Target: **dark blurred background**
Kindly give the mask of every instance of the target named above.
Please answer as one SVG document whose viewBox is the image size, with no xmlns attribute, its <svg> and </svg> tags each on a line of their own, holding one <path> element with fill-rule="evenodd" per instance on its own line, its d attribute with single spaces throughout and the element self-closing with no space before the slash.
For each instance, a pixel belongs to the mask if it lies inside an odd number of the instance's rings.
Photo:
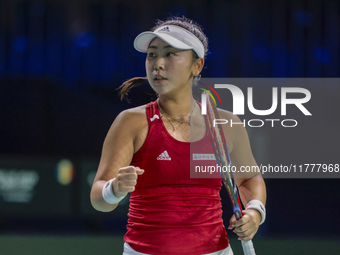
<svg viewBox="0 0 340 255">
<path fill-rule="evenodd" d="M 112 213 L 97 213 L 90 205 L 89 194 L 100 156 L 102 144 L 109 127 L 119 112 L 125 109 L 144 104 L 156 98 L 147 83 L 132 90 L 128 97 L 130 102 L 119 100 L 117 88 L 127 79 L 145 75 L 144 63 L 145 55 L 134 50 L 133 41 L 136 35 L 153 27 L 157 19 L 164 19 L 170 15 L 184 15 L 202 25 L 211 45 L 202 76 L 244 78 L 267 77 L 283 77 L 338 78 L 340 73 L 340 2 L 336 0 L 263 0 L 259 1 L 241 0 L 210 1 L 206 0 L 171 1 L 47 0 L 0 0 L 0 247 L 0 254 L 105 254 L 121 254 L 128 207 L 128 198 Z M 266 179 L 268 192 L 267 221 L 260 229 L 254 241 L 259 254 L 318 254 L 323 249 L 335 254 L 340 254 L 339 239 L 340 188 L 338 179 L 306 179 Z M 331 87 L 321 86 L 309 88 L 313 96 L 308 106 L 320 114 L 304 122 L 300 129 L 284 130 L 279 128 L 248 130 L 254 153 L 259 163 L 339 163 L 339 101 L 340 85 Z M 222 191 L 224 218 L 227 225 L 231 214 L 228 198 Z M 234 248 L 237 255 L 239 243 L 235 240 Z M 304 139 L 298 140 L 303 133 Z"/>
</svg>

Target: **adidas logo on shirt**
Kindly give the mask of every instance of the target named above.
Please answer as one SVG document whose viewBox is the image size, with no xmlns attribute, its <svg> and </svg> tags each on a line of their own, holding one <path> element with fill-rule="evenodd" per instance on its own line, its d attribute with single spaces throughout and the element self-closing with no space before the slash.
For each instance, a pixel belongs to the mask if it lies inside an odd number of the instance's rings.
<svg viewBox="0 0 340 255">
<path fill-rule="evenodd" d="M 165 151 L 161 153 L 157 158 L 157 160 L 171 160 L 171 158 L 168 153 L 169 152 Z"/>
</svg>

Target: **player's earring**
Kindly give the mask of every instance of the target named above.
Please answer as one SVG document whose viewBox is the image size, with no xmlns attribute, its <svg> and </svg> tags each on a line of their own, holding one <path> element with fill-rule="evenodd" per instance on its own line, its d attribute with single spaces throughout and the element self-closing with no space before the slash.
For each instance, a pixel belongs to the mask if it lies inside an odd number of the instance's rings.
<svg viewBox="0 0 340 255">
<path fill-rule="evenodd" d="M 196 75 L 198 76 L 195 76 L 194 80 L 196 84 L 201 78 L 201 75 Z"/>
</svg>

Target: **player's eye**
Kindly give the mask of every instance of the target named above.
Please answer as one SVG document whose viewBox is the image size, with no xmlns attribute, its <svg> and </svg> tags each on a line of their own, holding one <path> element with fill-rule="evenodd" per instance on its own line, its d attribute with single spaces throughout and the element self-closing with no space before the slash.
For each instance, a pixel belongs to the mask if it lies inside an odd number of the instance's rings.
<svg viewBox="0 0 340 255">
<path fill-rule="evenodd" d="M 172 52 L 169 52 L 168 51 L 167 56 L 173 56 L 176 55 Z"/>
<path fill-rule="evenodd" d="M 148 55 L 149 58 L 152 58 L 156 56 L 156 54 L 152 52 L 149 52 Z"/>
</svg>

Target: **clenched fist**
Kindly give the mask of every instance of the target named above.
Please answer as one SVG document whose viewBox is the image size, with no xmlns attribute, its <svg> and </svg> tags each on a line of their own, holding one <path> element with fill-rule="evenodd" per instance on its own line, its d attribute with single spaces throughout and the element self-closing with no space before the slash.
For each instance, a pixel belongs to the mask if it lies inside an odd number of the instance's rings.
<svg viewBox="0 0 340 255">
<path fill-rule="evenodd" d="M 129 166 L 125 166 L 127 167 L 123 167 L 118 170 L 118 174 L 116 178 L 112 183 L 114 194 L 117 197 L 121 197 L 126 196 L 128 192 L 133 192 L 137 183 L 138 175 L 142 175 L 144 172 L 144 170 L 139 168 L 140 167 Z"/>
</svg>

